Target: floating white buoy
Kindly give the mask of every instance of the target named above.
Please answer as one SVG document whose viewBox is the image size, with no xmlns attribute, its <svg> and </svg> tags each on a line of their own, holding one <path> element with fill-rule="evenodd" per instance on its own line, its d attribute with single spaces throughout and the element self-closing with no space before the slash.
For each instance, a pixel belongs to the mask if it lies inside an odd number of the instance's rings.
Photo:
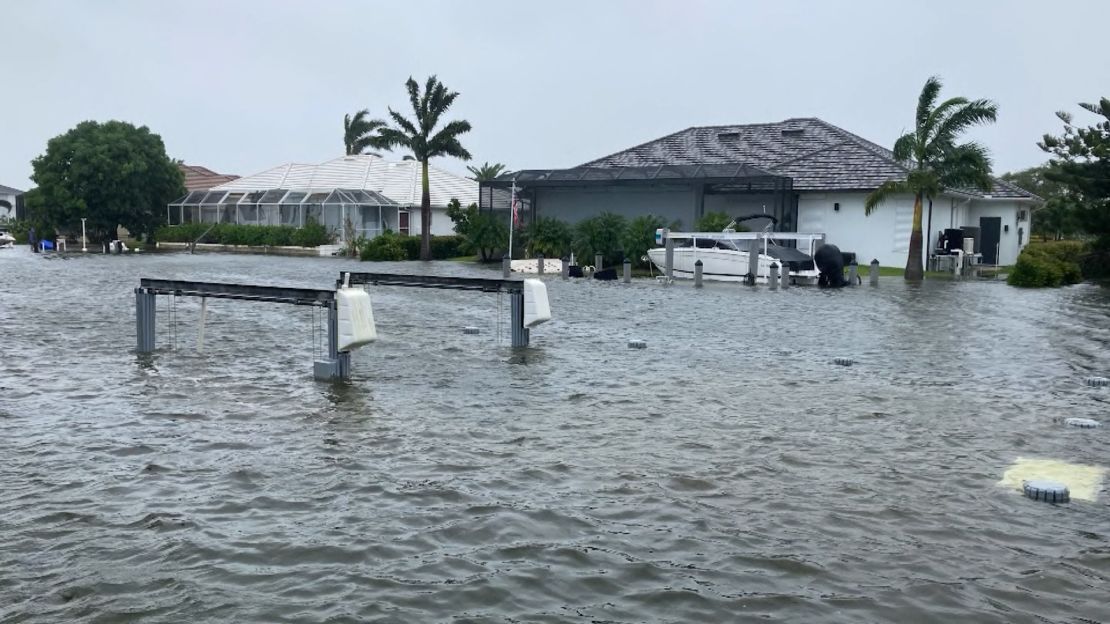
<svg viewBox="0 0 1110 624">
<path fill-rule="evenodd" d="M 850 358 L 840 357 L 836 357 L 833 361 L 834 364 L 842 366 L 850 366 L 854 364 L 854 360 Z"/>
<path fill-rule="evenodd" d="M 1067 486 L 1059 482 L 1040 479 L 1036 480 L 1023 481 L 1023 493 L 1029 498 L 1035 500 L 1053 503 L 1065 503 L 1070 501 L 1070 494 Z"/>
<path fill-rule="evenodd" d="M 1063 422 L 1067 425 L 1080 428 L 1096 428 L 1102 425 L 1100 422 L 1096 420 L 1087 418 L 1066 418 Z"/>
<path fill-rule="evenodd" d="M 463 333 L 466 335 L 476 335 L 480 334 L 480 328 L 468 326 L 463 328 Z"/>
<path fill-rule="evenodd" d="M 628 343 L 628 348 L 633 349 L 645 349 L 647 345 L 646 341 L 642 340 L 629 340 Z"/>
<path fill-rule="evenodd" d="M 1089 377 L 1085 379 L 1086 385 L 1094 387 L 1099 387 L 1110 386 L 1110 379 L 1103 377 L 1099 377 Z"/>
</svg>

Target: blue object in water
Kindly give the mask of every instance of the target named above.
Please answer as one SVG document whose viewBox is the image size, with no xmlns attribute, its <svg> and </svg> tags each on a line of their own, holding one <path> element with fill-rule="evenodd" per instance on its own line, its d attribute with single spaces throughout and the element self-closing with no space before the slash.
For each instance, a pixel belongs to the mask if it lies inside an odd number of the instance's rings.
<svg viewBox="0 0 1110 624">
<path fill-rule="evenodd" d="M 41 250 L 45 251 L 54 249 L 53 243 L 47 240 L 40 241 Z"/>
</svg>

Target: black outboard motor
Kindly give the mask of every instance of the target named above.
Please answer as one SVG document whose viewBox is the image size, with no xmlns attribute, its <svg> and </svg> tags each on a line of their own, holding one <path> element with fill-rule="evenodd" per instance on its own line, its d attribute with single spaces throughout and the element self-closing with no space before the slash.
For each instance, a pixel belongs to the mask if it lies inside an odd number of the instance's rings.
<svg viewBox="0 0 1110 624">
<path fill-rule="evenodd" d="M 818 286 L 823 287 L 839 288 L 849 285 L 843 274 L 844 266 L 844 256 L 836 245 L 826 244 L 818 248 L 813 257 L 819 271 Z"/>
</svg>

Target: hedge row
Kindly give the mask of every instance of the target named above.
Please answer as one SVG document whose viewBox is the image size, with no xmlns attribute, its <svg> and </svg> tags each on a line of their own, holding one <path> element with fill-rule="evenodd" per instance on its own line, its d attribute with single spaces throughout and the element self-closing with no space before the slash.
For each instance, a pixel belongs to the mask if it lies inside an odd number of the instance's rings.
<svg viewBox="0 0 1110 624">
<path fill-rule="evenodd" d="M 410 236 L 400 235 L 388 230 L 373 239 L 359 241 L 359 259 L 366 261 L 395 261 L 416 260 L 420 259 L 420 248 L 421 240 L 419 236 Z M 461 245 L 463 241 L 460 236 L 453 235 L 449 236 L 430 236 L 430 243 L 431 256 L 433 260 L 446 260 L 464 255 Z"/>
<path fill-rule="evenodd" d="M 1057 242 L 1029 243 L 1020 254 L 1014 267 L 1007 276 L 1007 283 L 1013 286 L 1026 287 L 1055 287 L 1078 283 L 1083 279 L 1081 267 L 1086 250 L 1082 243 L 1073 241 L 1055 241 Z"/>
<path fill-rule="evenodd" d="M 167 242 L 194 242 L 230 245 L 263 246 L 290 246 L 315 247 L 333 242 L 334 238 L 324 226 L 310 219 L 304 227 L 221 224 L 192 223 L 173 226 L 163 226 L 156 231 L 155 240 Z"/>
</svg>

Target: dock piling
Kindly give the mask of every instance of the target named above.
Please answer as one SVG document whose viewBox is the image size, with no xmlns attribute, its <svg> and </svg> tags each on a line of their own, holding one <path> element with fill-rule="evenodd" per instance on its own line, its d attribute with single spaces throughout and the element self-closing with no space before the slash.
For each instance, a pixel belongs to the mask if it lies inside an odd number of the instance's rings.
<svg viewBox="0 0 1110 624">
<path fill-rule="evenodd" d="M 529 329 L 524 326 L 524 295 L 522 291 L 517 291 L 510 294 L 511 304 L 511 346 L 515 348 L 518 347 L 527 347 L 529 344 Z"/>
<path fill-rule="evenodd" d="M 790 271 L 789 266 L 784 263 L 781 267 L 780 278 L 780 289 L 785 290 L 789 287 L 790 281 Z"/>
<path fill-rule="evenodd" d="M 545 256 L 540 252 L 537 256 L 537 273 L 539 276 L 543 276 L 545 272 Z"/>
<path fill-rule="evenodd" d="M 773 262 L 769 268 L 769 277 L 768 282 L 771 290 L 778 290 L 780 280 L 779 275 L 779 265 Z"/>
<path fill-rule="evenodd" d="M 596 271 L 600 271 L 604 268 L 603 264 L 604 262 L 604 258 L 603 254 L 599 253 L 595 253 L 595 262 L 594 266 Z"/>
<path fill-rule="evenodd" d="M 749 258 L 749 272 L 746 279 L 747 285 L 755 285 L 758 275 L 760 251 L 760 237 L 756 237 L 751 243 L 748 250 Z"/>
<path fill-rule="evenodd" d="M 156 301 L 156 295 L 143 288 L 136 288 L 136 321 L 137 353 L 149 353 L 154 351 L 155 345 Z"/>
<path fill-rule="evenodd" d="M 694 288 L 703 288 L 703 263 L 700 259 L 695 262 L 694 267 Z"/>
<path fill-rule="evenodd" d="M 854 288 L 857 284 L 858 280 L 858 265 L 854 259 L 848 266 L 849 271 L 848 278 L 849 286 Z"/>
<path fill-rule="evenodd" d="M 567 256 L 563 256 L 561 260 L 562 263 L 561 268 L 561 276 L 563 280 L 569 279 L 569 272 L 570 264 L 569 260 Z"/>
<path fill-rule="evenodd" d="M 877 259 L 873 259 L 870 264 L 870 286 L 878 286 L 879 280 L 879 274 L 880 264 Z"/>
<path fill-rule="evenodd" d="M 507 279 L 510 277 L 511 269 L 511 260 L 510 256 L 506 253 L 502 259 L 502 274 L 503 278 Z"/>
<path fill-rule="evenodd" d="M 664 270 L 667 282 L 669 283 L 673 281 L 674 255 L 674 241 L 668 236 L 665 242 L 665 266 Z"/>
<path fill-rule="evenodd" d="M 626 257 L 623 262 L 623 282 L 627 284 L 631 282 L 631 260 Z"/>
</svg>

